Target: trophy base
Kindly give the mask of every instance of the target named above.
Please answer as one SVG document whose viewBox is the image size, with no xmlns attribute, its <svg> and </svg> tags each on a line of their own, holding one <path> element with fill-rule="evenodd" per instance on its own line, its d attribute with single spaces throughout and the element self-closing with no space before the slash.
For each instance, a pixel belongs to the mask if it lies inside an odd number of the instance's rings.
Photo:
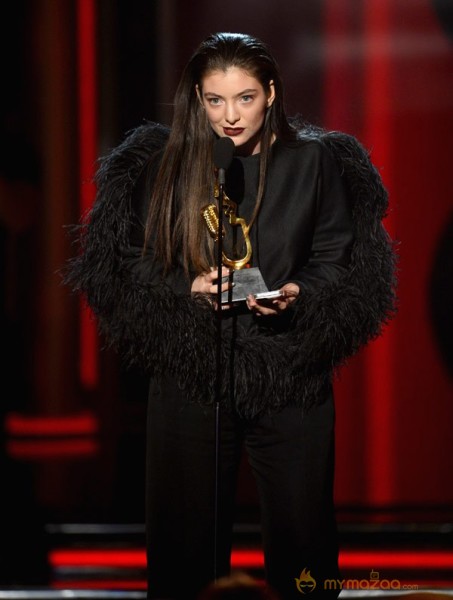
<svg viewBox="0 0 453 600">
<path fill-rule="evenodd" d="M 231 304 L 245 301 L 248 295 L 261 295 L 269 292 L 261 273 L 259 267 L 253 267 L 251 268 L 246 268 L 236 271 L 232 271 L 228 277 L 229 282 L 235 284 L 230 289 L 222 293 L 222 304 Z M 225 281 L 228 279 L 224 277 Z"/>
</svg>

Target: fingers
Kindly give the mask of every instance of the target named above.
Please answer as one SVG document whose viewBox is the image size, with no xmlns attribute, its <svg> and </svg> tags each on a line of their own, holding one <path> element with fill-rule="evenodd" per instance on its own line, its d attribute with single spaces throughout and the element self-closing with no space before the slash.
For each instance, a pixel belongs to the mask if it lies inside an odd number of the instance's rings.
<svg viewBox="0 0 453 600">
<path fill-rule="evenodd" d="M 253 295 L 249 295 L 246 301 L 248 308 L 257 316 L 265 315 L 267 316 L 279 314 L 280 310 L 276 304 L 277 300 L 274 300 L 271 305 L 264 306 L 264 305 L 259 303 Z"/>
<path fill-rule="evenodd" d="M 288 308 L 296 299 L 299 293 L 299 286 L 292 283 L 290 283 L 281 288 L 281 296 L 272 300 L 268 299 L 258 300 L 252 295 L 249 295 L 246 302 L 249 309 L 258 316 L 265 315 L 275 315 L 279 314 Z"/>
<path fill-rule="evenodd" d="M 300 292 L 300 289 L 298 285 L 292 282 L 285 284 L 281 289 L 281 291 L 282 295 L 288 304 L 289 304 L 295 301 L 298 296 Z"/>
<path fill-rule="evenodd" d="M 218 272 L 217 268 L 212 268 L 210 272 L 205 275 L 206 284 L 208 285 L 207 293 L 216 294 L 218 290 L 218 281 L 217 283 L 218 276 Z M 229 269 L 223 266 L 221 274 L 222 278 L 228 277 L 230 273 Z M 222 282 L 221 291 L 227 291 L 231 285 L 228 280 L 223 283 Z"/>
<path fill-rule="evenodd" d="M 211 295 L 216 294 L 218 290 L 217 285 L 217 278 L 218 272 L 216 268 L 212 268 L 209 272 L 202 273 L 195 278 L 192 283 L 191 291 L 195 293 L 202 293 Z M 230 273 L 229 269 L 224 267 L 222 270 L 222 278 L 227 277 Z M 226 291 L 229 287 L 229 282 L 227 281 L 222 284 L 222 291 Z"/>
</svg>

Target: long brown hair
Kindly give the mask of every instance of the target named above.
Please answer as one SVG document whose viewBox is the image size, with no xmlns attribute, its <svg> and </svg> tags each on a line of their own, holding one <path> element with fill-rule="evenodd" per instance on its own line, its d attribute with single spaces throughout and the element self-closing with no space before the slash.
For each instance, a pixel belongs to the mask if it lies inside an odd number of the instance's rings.
<svg viewBox="0 0 453 600">
<path fill-rule="evenodd" d="M 288 123 L 283 104 L 283 87 L 278 66 L 266 44 L 249 35 L 236 33 L 216 33 L 204 40 L 192 56 L 183 72 L 175 95 L 173 123 L 154 185 L 147 220 L 145 237 L 146 241 L 153 235 L 156 258 L 162 262 L 167 272 L 174 263 L 177 255 L 187 274 L 191 269 L 198 273 L 208 270 L 214 263 L 212 242 L 201 216 L 201 208 L 212 200 L 214 181 L 214 169 L 212 161 L 212 147 L 216 138 L 196 93 L 196 85 L 200 86 L 205 75 L 213 71 L 225 71 L 230 67 L 239 67 L 261 83 L 266 93 L 270 91 L 270 82 L 273 81 L 275 88 L 275 100 L 267 110 L 261 134 L 260 147 L 260 174 L 254 218 L 258 212 L 264 192 L 267 167 L 273 136 L 282 139 L 294 139 L 295 133 Z"/>
</svg>

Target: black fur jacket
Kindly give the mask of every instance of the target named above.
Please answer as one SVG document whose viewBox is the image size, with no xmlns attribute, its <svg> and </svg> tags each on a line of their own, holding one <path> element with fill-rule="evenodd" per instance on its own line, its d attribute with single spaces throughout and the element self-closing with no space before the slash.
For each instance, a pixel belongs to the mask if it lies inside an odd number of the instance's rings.
<svg viewBox="0 0 453 600">
<path fill-rule="evenodd" d="M 388 208 L 387 194 L 380 177 L 367 152 L 354 137 L 338 132 L 330 132 L 305 124 L 298 132 L 302 139 L 316 139 L 327 147 L 337 161 L 351 197 L 355 237 L 349 268 L 336 282 L 327 284 L 315 292 L 301 294 L 294 306 L 294 320 L 288 331 L 272 336 L 266 335 L 223 340 L 221 355 L 225 367 L 224 386 L 231 386 L 238 412 L 247 417 L 254 417 L 293 402 L 307 409 L 321 398 L 331 382 L 334 371 L 365 344 L 380 335 L 383 325 L 393 316 L 396 309 L 396 255 L 394 245 L 381 223 Z M 151 376 L 168 375 L 176 380 L 188 399 L 208 405 L 215 402 L 217 330 L 215 312 L 203 296 L 174 292 L 164 283 L 152 284 L 133 276 L 124 263 L 122 249 L 128 246 L 131 223 L 131 195 L 133 186 L 144 164 L 153 152 L 163 147 L 169 130 L 159 124 L 149 123 L 136 128 L 121 144 L 102 159 L 96 178 L 98 193 L 93 209 L 76 229 L 80 252 L 69 261 L 64 274 L 65 283 L 85 296 L 97 319 L 100 332 L 111 345 L 119 350 L 127 364 L 139 365 Z M 233 379 L 226 371 L 232 344 L 235 358 Z"/>
</svg>

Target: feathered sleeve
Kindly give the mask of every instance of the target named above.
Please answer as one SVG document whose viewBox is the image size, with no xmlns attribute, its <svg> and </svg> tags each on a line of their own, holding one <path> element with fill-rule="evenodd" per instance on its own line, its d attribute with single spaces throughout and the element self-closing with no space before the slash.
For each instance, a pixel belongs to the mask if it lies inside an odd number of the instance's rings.
<svg viewBox="0 0 453 600">
<path fill-rule="evenodd" d="M 97 195 L 93 208 L 77 229 L 78 254 L 68 262 L 64 272 L 64 282 L 75 292 L 82 294 L 96 317 L 99 331 L 108 344 L 119 351 L 126 364 L 138 365 L 151 375 L 170 373 L 192 399 L 202 400 L 208 398 L 212 401 L 214 381 L 208 374 L 214 372 L 216 327 L 212 307 L 201 295 L 192 295 L 182 273 L 163 279 L 150 265 L 150 255 L 144 258 L 144 263 L 140 264 L 140 248 L 131 245 L 132 230 L 136 224 L 136 216 L 131 203 L 135 186 L 145 165 L 161 150 L 168 136 L 168 130 L 156 124 L 148 124 L 135 129 L 121 144 L 102 159 L 96 175 Z"/>
<path fill-rule="evenodd" d="M 253 413 L 262 408 L 264 398 L 273 398 L 272 405 L 275 409 L 285 404 L 289 398 L 296 399 L 305 409 L 317 401 L 331 381 L 332 371 L 343 364 L 363 346 L 381 335 L 383 326 L 395 316 L 397 302 L 396 289 L 396 272 L 397 256 L 394 243 L 390 238 L 382 223 L 388 209 L 388 197 L 380 176 L 364 147 L 353 137 L 340 132 L 329 132 L 310 126 L 300 132 L 301 138 L 317 139 L 326 146 L 337 162 L 351 200 L 354 238 L 349 266 L 335 282 L 327 282 L 319 289 L 302 293 L 295 304 L 292 327 L 285 333 L 268 339 L 258 338 L 239 340 L 236 355 L 236 384 L 243 410 Z M 250 372 L 252 363 L 255 368 Z"/>
<path fill-rule="evenodd" d="M 388 198 L 379 173 L 370 160 L 369 153 L 351 136 L 337 132 L 322 132 L 320 138 L 336 158 L 344 178 L 351 197 L 354 234 L 354 241 L 348 270 L 334 283 L 323 287 L 320 293 L 301 298 L 298 307 L 298 326 L 303 329 L 307 352 L 313 364 L 328 361 L 334 366 L 341 364 L 345 358 L 357 352 L 359 348 L 380 335 L 385 324 L 394 317 L 396 310 L 396 266 L 397 260 L 396 247 L 382 223 L 388 212 Z"/>
</svg>

